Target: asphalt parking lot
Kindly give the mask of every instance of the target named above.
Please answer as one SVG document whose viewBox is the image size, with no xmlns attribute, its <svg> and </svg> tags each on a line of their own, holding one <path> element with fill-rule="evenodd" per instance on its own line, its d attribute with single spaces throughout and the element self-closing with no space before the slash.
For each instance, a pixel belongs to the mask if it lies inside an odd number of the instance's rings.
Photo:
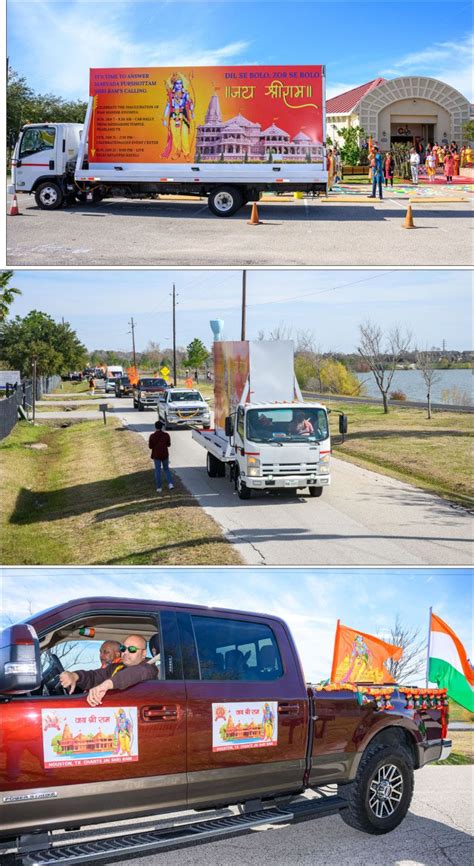
<svg viewBox="0 0 474 866">
<path fill-rule="evenodd" d="M 249 226 L 250 204 L 230 218 L 217 218 L 210 213 L 205 200 L 181 200 L 135 201 L 115 199 L 95 205 L 88 203 L 50 212 L 39 210 L 32 197 L 19 195 L 20 216 L 7 217 L 7 265 L 31 266 L 331 266 L 400 266 L 444 266 L 473 264 L 471 203 L 465 194 L 463 201 L 429 201 L 422 199 L 412 204 L 416 230 L 403 229 L 408 200 L 386 197 L 381 203 L 368 201 L 354 203 L 323 201 L 314 198 L 273 200 L 259 204 L 260 226 Z"/>
</svg>

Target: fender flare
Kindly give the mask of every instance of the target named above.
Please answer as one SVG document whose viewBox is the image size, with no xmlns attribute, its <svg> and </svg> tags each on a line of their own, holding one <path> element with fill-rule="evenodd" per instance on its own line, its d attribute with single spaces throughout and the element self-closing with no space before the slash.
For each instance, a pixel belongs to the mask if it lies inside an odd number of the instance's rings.
<svg viewBox="0 0 474 866">
<path fill-rule="evenodd" d="M 376 728 L 371 730 L 361 743 L 355 755 L 350 768 L 349 777 L 349 782 L 355 779 L 361 761 L 367 749 L 377 740 L 381 741 L 386 737 L 386 742 L 391 742 L 405 743 L 412 754 L 414 769 L 418 769 L 420 765 L 418 746 L 420 740 L 419 735 L 417 739 L 418 730 L 403 717 L 390 719 L 390 724 L 386 724 L 383 720 Z"/>
</svg>

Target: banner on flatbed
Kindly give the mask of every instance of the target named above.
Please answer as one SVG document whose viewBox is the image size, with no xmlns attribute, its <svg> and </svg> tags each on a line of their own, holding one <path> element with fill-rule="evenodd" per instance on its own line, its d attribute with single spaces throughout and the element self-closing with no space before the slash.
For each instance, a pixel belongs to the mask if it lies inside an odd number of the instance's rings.
<svg viewBox="0 0 474 866">
<path fill-rule="evenodd" d="M 93 98 L 93 110 L 89 132 L 89 161 L 93 163 L 264 163 L 268 162 L 295 163 L 323 163 L 323 132 L 324 67 L 320 65 L 282 66 L 187 67 L 181 66 L 156 68 L 90 69 L 90 94 Z"/>
</svg>

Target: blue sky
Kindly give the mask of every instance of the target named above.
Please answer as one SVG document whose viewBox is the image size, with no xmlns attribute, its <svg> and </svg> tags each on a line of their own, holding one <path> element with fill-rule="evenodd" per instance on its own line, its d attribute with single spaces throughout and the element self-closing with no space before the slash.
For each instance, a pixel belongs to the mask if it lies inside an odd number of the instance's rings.
<svg viewBox="0 0 474 866">
<path fill-rule="evenodd" d="M 466 270 L 444 270 L 333 271 L 289 270 L 249 270 L 247 278 L 247 337 L 256 339 L 261 329 L 268 333 L 281 324 L 292 328 L 292 338 L 301 330 L 312 330 L 317 345 L 324 351 L 354 351 L 358 340 L 358 324 L 369 318 L 388 330 L 396 324 L 409 327 L 419 348 L 441 346 L 444 338 L 448 349 L 467 349 L 471 347 L 472 297 L 472 273 Z M 136 323 L 136 345 L 140 352 L 152 340 L 164 348 L 171 346 L 171 288 L 174 280 L 178 294 L 177 319 L 177 344 L 185 347 L 196 336 L 209 346 L 212 338 L 208 319 L 218 317 L 225 321 L 224 339 L 239 339 L 242 271 L 238 270 L 159 271 L 155 270 L 17 270 L 11 283 L 24 293 L 15 300 L 10 314 L 24 316 L 30 309 L 39 309 L 59 320 L 64 315 L 88 348 L 130 349 L 129 321 L 132 314 Z"/>
<path fill-rule="evenodd" d="M 397 613 L 406 627 L 420 629 L 424 636 L 427 629 L 429 607 L 450 625 L 464 643 L 468 656 L 472 658 L 472 612 L 473 596 L 472 575 L 465 569 L 286 569 L 262 568 L 230 569 L 50 568 L 3 568 L 3 609 L 0 626 L 23 619 L 47 607 L 79 597 L 104 595 L 188 602 L 276 614 L 288 622 L 299 650 L 307 679 L 317 680 L 327 677 L 330 671 L 336 622 L 338 618 L 346 625 L 386 638 Z"/>
<path fill-rule="evenodd" d="M 371 2 L 276 0 L 161 0 L 8 0 L 8 51 L 11 65 L 24 76 L 36 91 L 54 93 L 69 98 L 87 98 L 89 67 L 154 66 L 182 63 L 189 65 L 323 63 L 327 66 L 328 95 L 334 95 L 378 76 L 390 78 L 406 74 L 417 74 L 441 78 L 472 99 L 472 29 L 471 4 L 465 0 L 447 0 L 443 2 L 375 0 Z"/>
</svg>

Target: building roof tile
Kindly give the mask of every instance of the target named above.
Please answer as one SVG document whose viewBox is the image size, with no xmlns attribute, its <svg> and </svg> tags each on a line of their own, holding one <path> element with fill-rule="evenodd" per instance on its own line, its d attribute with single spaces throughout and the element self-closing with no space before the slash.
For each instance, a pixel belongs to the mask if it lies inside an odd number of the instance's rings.
<svg viewBox="0 0 474 866">
<path fill-rule="evenodd" d="M 365 95 L 387 80 L 383 78 L 377 78 L 332 98 L 326 101 L 326 114 L 331 115 L 343 113 L 350 113 L 356 108 Z"/>
</svg>

